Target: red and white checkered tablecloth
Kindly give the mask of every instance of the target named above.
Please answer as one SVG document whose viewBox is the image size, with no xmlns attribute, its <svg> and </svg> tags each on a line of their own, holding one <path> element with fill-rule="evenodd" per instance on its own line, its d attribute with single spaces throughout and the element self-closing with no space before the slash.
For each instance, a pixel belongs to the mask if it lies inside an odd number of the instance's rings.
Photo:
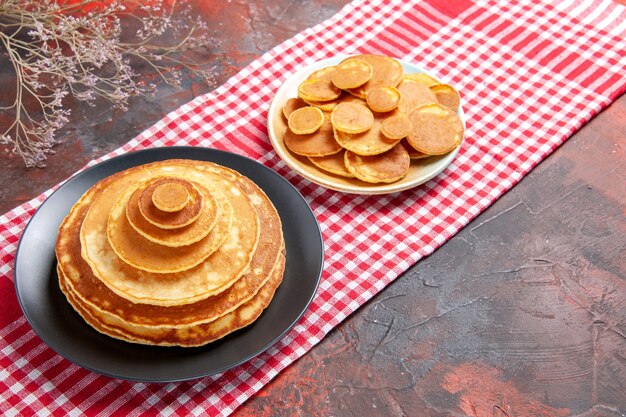
<svg viewBox="0 0 626 417">
<path fill-rule="evenodd" d="M 515 184 L 567 138 L 626 90 L 626 8 L 608 0 L 521 1 L 377 0 L 352 2 L 332 18 L 303 32 L 271 50 L 212 93 L 201 96 L 163 118 L 160 122 L 105 158 L 148 147 L 186 145 L 235 150 L 278 171 L 303 193 L 319 220 L 326 246 L 326 264 L 320 288 L 308 312 L 288 335 L 262 355 L 234 369 L 215 376 L 181 383 L 158 384 L 130 382 L 97 375 L 70 363 L 46 346 L 28 325 L 18 305 L 13 284 L 13 262 L 19 238 L 29 218 L 51 190 L 0 217 L 0 413 L 7 416 L 41 414 L 73 415 L 117 412 L 121 415 L 228 415 L 297 358 L 305 354 L 332 329 L 421 258 L 431 253 Z M 467 122 L 466 138 L 455 161 L 442 174 L 419 188 L 385 196 L 354 196 L 327 190 L 298 176 L 279 159 L 267 138 L 266 117 L 272 96 L 288 76 L 307 64 L 338 54 L 373 53 L 395 56 L 424 68 L 461 90 Z"/>
</svg>

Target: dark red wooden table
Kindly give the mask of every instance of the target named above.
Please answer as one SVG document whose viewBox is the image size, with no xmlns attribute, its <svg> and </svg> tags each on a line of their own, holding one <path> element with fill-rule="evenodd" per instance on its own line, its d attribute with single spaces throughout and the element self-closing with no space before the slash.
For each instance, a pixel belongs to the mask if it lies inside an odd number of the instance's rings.
<svg viewBox="0 0 626 417">
<path fill-rule="evenodd" d="M 284 372 L 235 413 L 239 416 L 505 416 L 626 416 L 626 96 L 621 97 L 571 138 L 509 192 L 432 255 L 425 258 L 327 336 L 325 340 Z M 73 116 L 70 126 L 61 132 L 63 139 L 45 169 L 24 169 L 21 160 L 0 147 L 0 213 L 7 211 L 65 179 L 90 160 L 117 148 L 182 104 L 220 84 L 274 45 L 333 15 L 347 2 L 343 0 L 232 1 L 198 1 L 195 7 L 206 20 L 216 44 L 203 55 L 214 76 L 213 86 L 186 79 L 181 89 L 161 88 L 155 97 L 136 97 L 125 114 L 102 105 L 95 108 L 71 104 Z M 11 77 L 6 62 L 0 62 L 0 83 Z"/>
</svg>

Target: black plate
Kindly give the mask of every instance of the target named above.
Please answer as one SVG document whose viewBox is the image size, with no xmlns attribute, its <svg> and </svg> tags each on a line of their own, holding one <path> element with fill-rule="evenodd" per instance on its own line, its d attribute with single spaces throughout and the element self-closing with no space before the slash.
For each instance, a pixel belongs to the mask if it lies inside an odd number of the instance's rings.
<svg viewBox="0 0 626 417">
<path fill-rule="evenodd" d="M 84 368 L 113 377 L 136 381 L 161 382 L 188 380 L 221 372 L 238 365 L 256 356 L 274 344 L 291 329 L 305 312 L 316 291 L 323 267 L 323 244 L 319 227 L 314 214 L 300 193 L 282 177 L 270 169 L 246 157 L 213 149 L 185 147 L 167 147 L 150 149 L 127 154 L 103 162 L 80 173 L 68 181 L 49 197 L 32 217 L 23 234 L 17 251 L 15 267 L 15 283 L 19 301 L 27 319 L 35 331 L 47 345 L 66 358 Z M 233 169 L 250 178 L 269 196 L 279 213 L 283 226 L 287 257 L 284 278 L 271 303 L 261 316 L 251 325 L 220 340 L 199 348 L 155 347 L 127 343 L 100 334 L 87 325 L 68 303 L 59 288 L 54 248 L 60 223 L 80 196 L 99 180 L 130 167 L 170 158 L 179 158 L 211 161 Z"/>
</svg>

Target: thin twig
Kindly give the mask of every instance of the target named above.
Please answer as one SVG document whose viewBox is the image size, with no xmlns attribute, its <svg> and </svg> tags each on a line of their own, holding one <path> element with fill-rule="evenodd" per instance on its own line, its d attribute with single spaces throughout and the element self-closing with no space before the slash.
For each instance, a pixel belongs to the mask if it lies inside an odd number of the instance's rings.
<svg viewBox="0 0 626 417">
<path fill-rule="evenodd" d="M 97 0 L 88 0 L 60 5 L 53 1 L 27 0 L 0 0 L 0 47 L 11 62 L 15 75 L 16 88 L 12 103 L 5 102 L 0 108 L 15 118 L 0 137 L 0 144 L 11 145 L 13 152 L 21 156 L 27 166 L 44 166 L 46 155 L 55 143 L 54 133 L 68 121 L 69 110 L 63 108 L 62 101 L 65 96 L 70 95 L 91 105 L 98 96 L 125 110 L 131 96 L 155 90 L 153 84 L 146 86 L 136 81 L 136 75 L 131 66 L 132 59 L 146 64 L 169 85 L 180 85 L 179 69 L 186 69 L 196 74 L 204 75 L 197 62 L 180 54 L 189 47 L 206 47 L 212 42 L 202 31 L 204 24 L 190 15 L 189 10 L 178 11 L 176 1 L 166 7 L 162 0 L 145 5 L 138 1 L 113 0 L 105 4 Z M 160 44 L 160 40 L 168 35 L 171 30 L 179 33 L 182 40 L 173 45 Z M 123 23 L 131 20 L 138 28 L 134 36 L 129 36 L 128 29 Z"/>
</svg>

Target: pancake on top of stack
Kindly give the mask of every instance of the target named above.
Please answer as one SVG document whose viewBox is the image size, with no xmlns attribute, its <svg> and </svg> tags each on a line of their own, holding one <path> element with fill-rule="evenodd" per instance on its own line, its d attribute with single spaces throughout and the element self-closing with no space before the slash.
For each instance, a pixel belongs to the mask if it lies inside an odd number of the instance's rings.
<svg viewBox="0 0 626 417">
<path fill-rule="evenodd" d="M 260 188 L 248 178 L 228 168 L 210 162 L 173 159 L 135 167 L 105 178 L 88 190 L 72 208 L 60 227 L 56 247 L 60 288 L 73 308 L 97 331 L 115 338 L 136 343 L 165 346 L 200 346 L 223 337 L 254 322 L 269 304 L 282 280 L 285 267 L 285 249 L 280 218 L 273 204 Z"/>
</svg>

